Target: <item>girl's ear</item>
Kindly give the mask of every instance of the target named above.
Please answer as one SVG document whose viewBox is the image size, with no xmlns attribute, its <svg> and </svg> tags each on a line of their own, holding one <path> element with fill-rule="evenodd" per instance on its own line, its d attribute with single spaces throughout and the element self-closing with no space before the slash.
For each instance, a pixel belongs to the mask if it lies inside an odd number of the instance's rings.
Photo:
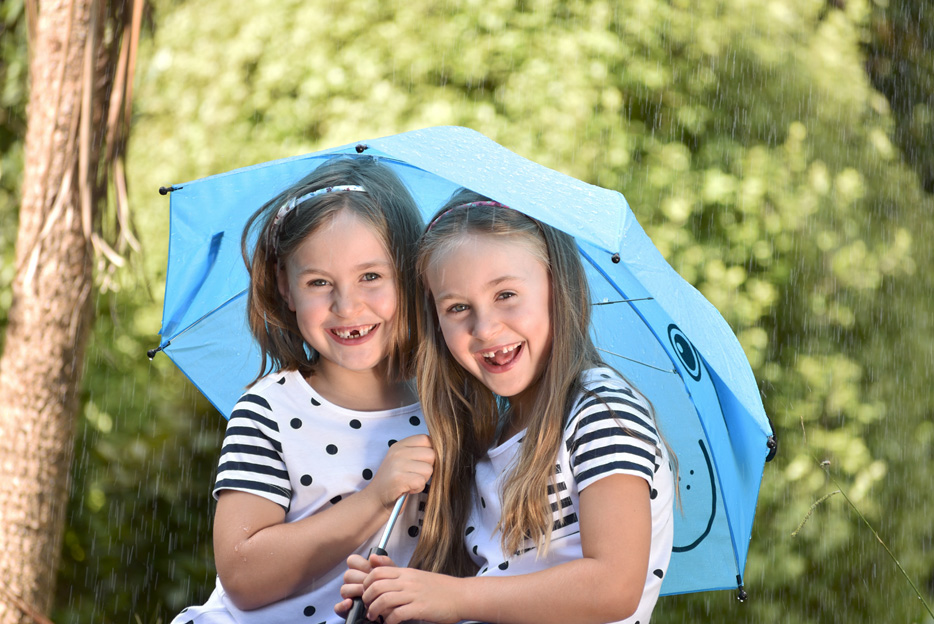
<svg viewBox="0 0 934 624">
<path fill-rule="evenodd" d="M 290 291 L 287 271 L 283 265 L 277 262 L 276 270 L 276 274 L 278 289 L 281 296 L 287 304 L 289 309 L 293 312 L 296 310 L 294 304 Z"/>
</svg>

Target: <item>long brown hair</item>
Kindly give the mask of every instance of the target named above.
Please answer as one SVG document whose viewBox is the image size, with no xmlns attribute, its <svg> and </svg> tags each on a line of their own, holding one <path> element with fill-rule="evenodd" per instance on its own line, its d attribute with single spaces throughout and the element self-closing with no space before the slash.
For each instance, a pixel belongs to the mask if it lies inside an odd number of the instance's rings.
<svg viewBox="0 0 934 624">
<path fill-rule="evenodd" d="M 405 185 L 387 165 L 370 156 L 341 155 L 326 161 L 304 178 L 263 205 L 251 216 L 244 229 L 241 241 L 242 252 L 250 277 L 247 305 L 249 326 L 260 347 L 262 363 L 255 381 L 272 370 L 296 370 L 306 377 L 313 374 L 318 355 L 303 339 L 295 316 L 279 292 L 277 273 L 304 240 L 330 221 L 340 210 L 349 210 L 372 226 L 393 260 L 397 293 L 396 325 L 388 359 L 388 368 L 393 381 L 409 379 L 413 374 L 415 334 L 412 330 L 416 296 L 414 262 L 422 221 L 415 202 Z M 280 207 L 313 191 L 342 185 L 361 186 L 365 192 L 341 192 L 325 193 L 303 201 L 287 214 L 276 219 Z M 256 244 L 250 252 L 252 240 Z"/>
<path fill-rule="evenodd" d="M 503 513 L 499 525 L 504 552 L 515 552 L 526 537 L 546 548 L 552 527 L 552 513 L 547 493 L 549 483 L 554 480 L 554 469 L 566 419 L 574 399 L 582 389 L 582 372 L 602 363 L 589 335 L 591 305 L 586 277 L 573 237 L 506 207 L 490 206 L 452 207 L 487 199 L 467 190 L 460 190 L 438 212 L 421 240 L 416 267 L 423 296 L 417 298 L 420 344 L 418 352 L 417 377 L 420 398 L 437 456 L 420 539 L 410 566 L 460 576 L 470 575 L 477 571 L 464 546 L 464 534 L 471 503 L 474 470 L 478 460 L 493 443 L 502 407 L 493 393 L 458 365 L 444 342 L 431 293 L 425 281 L 426 270 L 438 255 L 469 232 L 529 242 L 548 270 L 552 286 L 551 314 L 553 342 L 550 356 L 537 383 L 539 388 L 548 388 L 537 393 L 528 419 L 526 436 L 517 461 L 505 483 L 503 493 Z"/>
</svg>

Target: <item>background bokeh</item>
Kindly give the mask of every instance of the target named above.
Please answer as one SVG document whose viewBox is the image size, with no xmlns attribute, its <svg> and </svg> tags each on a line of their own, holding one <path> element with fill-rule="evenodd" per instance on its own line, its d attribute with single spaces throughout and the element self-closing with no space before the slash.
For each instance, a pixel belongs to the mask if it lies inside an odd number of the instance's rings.
<svg viewBox="0 0 934 624">
<path fill-rule="evenodd" d="M 238 167 L 431 125 L 468 125 L 527 158 L 590 182 L 621 191 L 667 261 L 719 308 L 746 350 L 780 441 L 779 456 L 766 467 L 746 572 L 747 603 L 738 604 L 732 591 L 663 598 L 653 622 L 932 622 L 930 616 L 870 530 L 840 494 L 811 505 L 840 486 L 875 528 L 930 604 L 934 595 L 934 390 L 934 251 L 934 9 L 928 0 L 471 0 L 250 0 L 151 0 L 136 75 L 135 107 L 127 165 L 135 227 L 144 248 L 128 268 L 100 282 L 76 442 L 68 525 L 53 617 L 56 622 L 167 622 L 182 607 L 205 599 L 213 586 L 211 484 L 225 422 L 162 354 L 150 362 L 145 351 L 158 345 L 170 204 L 156 189 Z M 0 13 L 0 346 L 8 310 L 25 119 L 27 54 L 22 0 L 3 0 Z"/>
</svg>

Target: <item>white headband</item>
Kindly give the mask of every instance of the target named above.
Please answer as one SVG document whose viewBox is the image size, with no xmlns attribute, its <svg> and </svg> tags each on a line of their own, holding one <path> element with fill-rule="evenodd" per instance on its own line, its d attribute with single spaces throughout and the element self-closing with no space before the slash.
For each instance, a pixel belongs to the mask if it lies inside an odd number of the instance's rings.
<svg viewBox="0 0 934 624">
<path fill-rule="evenodd" d="M 294 197 L 280 207 L 277 212 L 273 222 L 273 227 L 277 226 L 280 220 L 302 203 L 310 199 L 319 195 L 335 192 L 342 192 L 346 191 L 353 192 L 367 192 L 363 187 L 356 185 L 341 185 L 322 188 L 304 195 L 298 198 Z"/>
</svg>

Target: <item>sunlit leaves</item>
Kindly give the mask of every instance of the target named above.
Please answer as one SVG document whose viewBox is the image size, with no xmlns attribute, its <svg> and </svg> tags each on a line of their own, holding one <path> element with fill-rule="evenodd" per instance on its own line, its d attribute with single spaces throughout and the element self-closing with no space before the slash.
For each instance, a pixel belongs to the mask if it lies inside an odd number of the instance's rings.
<svg viewBox="0 0 934 624">
<path fill-rule="evenodd" d="M 107 579 L 98 598 L 63 606 L 78 614 L 126 612 L 148 600 L 173 607 L 203 596 L 211 587 L 191 587 L 210 565 L 208 484 L 221 424 L 164 357 L 149 363 L 142 354 L 158 340 L 169 204 L 156 188 L 276 158 L 431 125 L 464 124 L 547 166 L 624 193 L 641 224 L 673 267 L 715 303 L 737 334 L 757 377 L 782 445 L 777 460 L 767 465 L 747 571 L 747 586 L 766 597 L 737 611 L 730 596 L 670 599 L 666 608 L 712 621 L 775 621 L 778 603 L 790 622 L 805 621 L 828 592 L 843 595 L 875 563 L 839 495 L 825 501 L 794 540 L 788 537 L 816 500 L 830 492 L 826 471 L 831 470 L 874 521 L 887 522 L 884 512 L 896 499 L 909 509 L 914 490 L 900 493 L 891 475 L 930 462 L 934 435 L 924 416 L 930 393 L 912 397 L 931 358 L 920 346 L 910 362 L 900 361 L 930 337 L 930 322 L 918 309 L 931 263 L 922 227 L 933 206 L 902 162 L 888 100 L 873 90 L 865 72 L 870 6 L 866 0 L 708 0 L 409 2 L 263 0 L 247 3 L 193 0 L 155 3 L 155 35 L 142 46 L 129 168 L 131 198 L 144 248 L 142 271 L 151 286 L 102 301 L 91 353 L 78 469 L 85 471 L 73 497 L 81 506 L 65 544 L 68 579 L 106 574 L 141 559 L 161 578 L 142 595 Z M 924 139 L 934 127 L 934 105 L 916 98 L 903 131 Z M 849 621 L 899 619 L 876 607 L 850 611 Z M 16 152 L 3 152 L 0 194 L 16 165 Z M 913 516 L 897 516 L 898 525 L 929 531 Z M 919 570 L 931 555 L 911 554 Z M 195 512 L 171 504 L 177 495 Z"/>
</svg>

